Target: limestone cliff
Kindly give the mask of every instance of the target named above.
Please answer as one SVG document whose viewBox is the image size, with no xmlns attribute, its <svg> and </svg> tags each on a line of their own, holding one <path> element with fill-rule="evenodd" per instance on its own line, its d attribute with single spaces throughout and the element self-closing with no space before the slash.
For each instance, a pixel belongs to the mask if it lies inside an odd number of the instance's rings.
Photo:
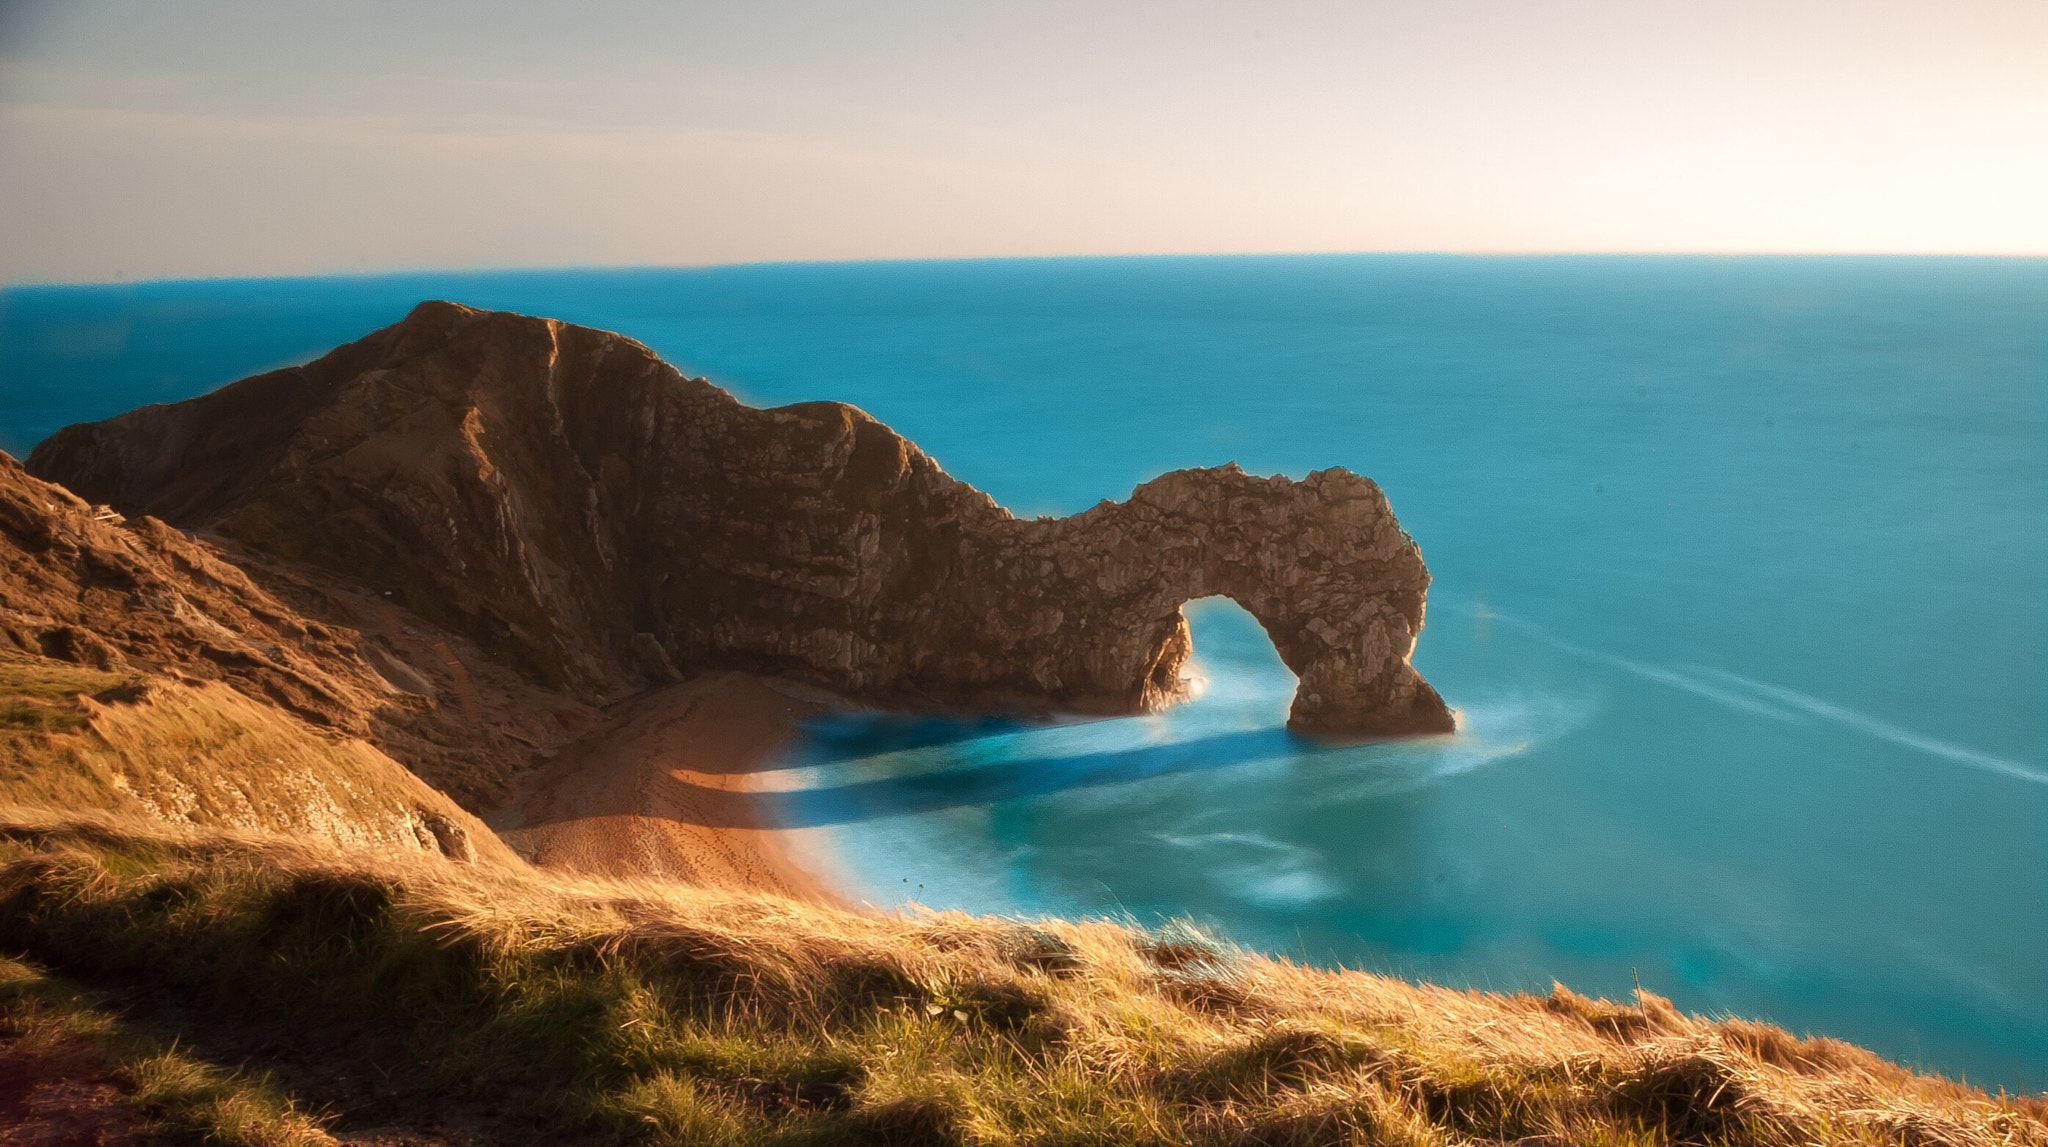
<svg viewBox="0 0 2048 1147">
<path fill-rule="evenodd" d="M 1225 593 L 1258 617 L 1301 682 L 1290 720 L 1305 731 L 1382 736 L 1449 731 L 1450 712 L 1407 663 L 1422 621 L 1428 573 L 1373 482 L 1336 468 L 1296 481 L 1248 476 L 1234 467 L 1173 472 L 1070 519 L 1018 520 L 862 411 L 834 402 L 752 409 L 703 379 L 687 379 L 640 344 L 615 334 L 529 317 L 427 302 L 399 323 L 308 364 L 247 379 L 200 398 L 64 429 L 34 450 L 30 470 L 128 514 L 146 514 L 358 581 L 437 625 L 464 634 L 532 679 L 602 703 L 696 668 L 723 667 L 800 677 L 873 702 L 1114 714 L 1144 711 L 1176 700 L 1190 640 L 1180 606 L 1194 597 Z"/>
</svg>

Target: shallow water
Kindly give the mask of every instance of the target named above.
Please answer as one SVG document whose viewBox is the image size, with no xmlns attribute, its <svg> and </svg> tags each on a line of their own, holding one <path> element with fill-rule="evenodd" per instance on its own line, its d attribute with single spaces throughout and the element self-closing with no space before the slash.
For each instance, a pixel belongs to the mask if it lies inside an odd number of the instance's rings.
<svg viewBox="0 0 2048 1147">
<path fill-rule="evenodd" d="M 834 853 L 861 896 L 994 911 L 1196 916 L 1246 943 L 1309 959 L 1468 984 L 1626 996 L 1635 978 L 1687 1008 L 1762 1016 L 1994 1086 L 2048 1086 L 2048 270 L 2043 260 L 1325 257 L 1038 261 L 431 276 L 15 290 L 0 294 L 0 444 L 17 454 L 59 424 L 197 392 L 360 335 L 428 296 L 525 310 L 621 330 L 758 403 L 839 397 L 882 417 L 1020 514 L 1073 512 L 1167 469 L 1235 460 L 1259 473 L 1341 464 L 1380 480 L 1437 578 L 1416 663 L 1464 718 L 1456 739 L 1342 749 L 1311 747 L 1281 729 L 1291 683 L 1254 621 L 1225 601 L 1191 608 L 1206 693 L 1164 716 L 1041 728 L 893 723 L 823 727 L 773 776 L 775 809 Z"/>
</svg>

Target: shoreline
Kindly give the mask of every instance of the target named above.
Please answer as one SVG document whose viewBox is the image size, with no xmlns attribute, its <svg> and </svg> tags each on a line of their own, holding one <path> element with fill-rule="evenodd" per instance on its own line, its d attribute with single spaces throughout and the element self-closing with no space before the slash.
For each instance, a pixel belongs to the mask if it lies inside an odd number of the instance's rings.
<svg viewBox="0 0 2048 1147">
<path fill-rule="evenodd" d="M 858 908 L 816 861 L 805 864 L 790 832 L 765 823 L 752 796 L 755 775 L 772 766 L 775 752 L 794 735 L 796 721 L 827 709 L 825 702 L 795 695 L 771 680 L 737 672 L 713 672 L 631 698 L 610 711 L 601 726 L 565 747 L 528 777 L 513 800 L 484 819 L 523 858 L 540 867 L 606 877 L 678 880 L 704 887 L 770 893 L 841 908 Z"/>
</svg>

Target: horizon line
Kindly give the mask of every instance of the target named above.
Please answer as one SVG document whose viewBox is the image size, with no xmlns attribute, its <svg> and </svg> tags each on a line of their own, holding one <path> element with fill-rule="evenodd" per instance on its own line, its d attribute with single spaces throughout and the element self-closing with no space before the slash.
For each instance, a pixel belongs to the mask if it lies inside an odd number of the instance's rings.
<svg viewBox="0 0 2048 1147">
<path fill-rule="evenodd" d="M 402 267 L 375 269 L 344 269 L 267 274 L 176 275 L 142 278 L 23 279 L 0 282 L 0 291 L 243 282 L 287 282 L 332 279 L 370 279 L 436 275 L 505 275 L 592 272 L 712 271 L 739 268 L 1079 261 L 1203 259 L 1358 258 L 1381 257 L 1521 260 L 1558 259 L 1812 259 L 2048 260 L 2048 250 L 2015 252 L 1953 251 L 1852 251 L 1781 249 L 1717 250 L 1477 250 L 1383 249 L 1375 250 L 1218 252 L 1134 252 L 737 260 L 696 263 L 577 263 Z"/>
</svg>

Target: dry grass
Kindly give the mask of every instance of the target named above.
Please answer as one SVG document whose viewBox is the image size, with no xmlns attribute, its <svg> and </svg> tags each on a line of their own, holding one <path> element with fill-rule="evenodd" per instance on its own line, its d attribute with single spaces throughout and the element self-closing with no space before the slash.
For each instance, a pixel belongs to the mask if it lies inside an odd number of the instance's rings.
<svg viewBox="0 0 2048 1147">
<path fill-rule="evenodd" d="M 392 845 L 438 850 L 453 824 L 479 859 L 510 863 L 512 854 L 479 823 L 389 757 L 362 740 L 322 733 L 277 707 L 251 699 L 224 683 L 102 673 L 53 660 L 0 655 L 0 803 L 96 809 L 192 825 L 268 831 L 321 838 L 347 846 Z"/>
<path fill-rule="evenodd" d="M 1476 1142 L 1983 1145 L 2048 1147 L 2042 1101 L 1999 1097 L 1908 1071 L 1833 1040 L 1799 1040 L 1774 1027 L 1688 1018 L 1652 995 L 1629 1007 L 1556 992 L 1546 997 L 1452 991 L 1243 954 L 1186 929 L 1167 936 L 1104 923 L 1020 923 L 947 914 L 879 918 L 764 897 L 331 851 L 268 837 L 187 834 L 18 811 L 0 817 L 0 942 L 78 978 L 134 984 L 232 1011 L 240 1023 L 314 1031 L 329 1021 L 379 1029 L 405 1050 L 392 1069 L 433 1094 L 490 1094 L 539 1118 L 545 1133 L 656 1143 L 1455 1143 Z"/>
</svg>

